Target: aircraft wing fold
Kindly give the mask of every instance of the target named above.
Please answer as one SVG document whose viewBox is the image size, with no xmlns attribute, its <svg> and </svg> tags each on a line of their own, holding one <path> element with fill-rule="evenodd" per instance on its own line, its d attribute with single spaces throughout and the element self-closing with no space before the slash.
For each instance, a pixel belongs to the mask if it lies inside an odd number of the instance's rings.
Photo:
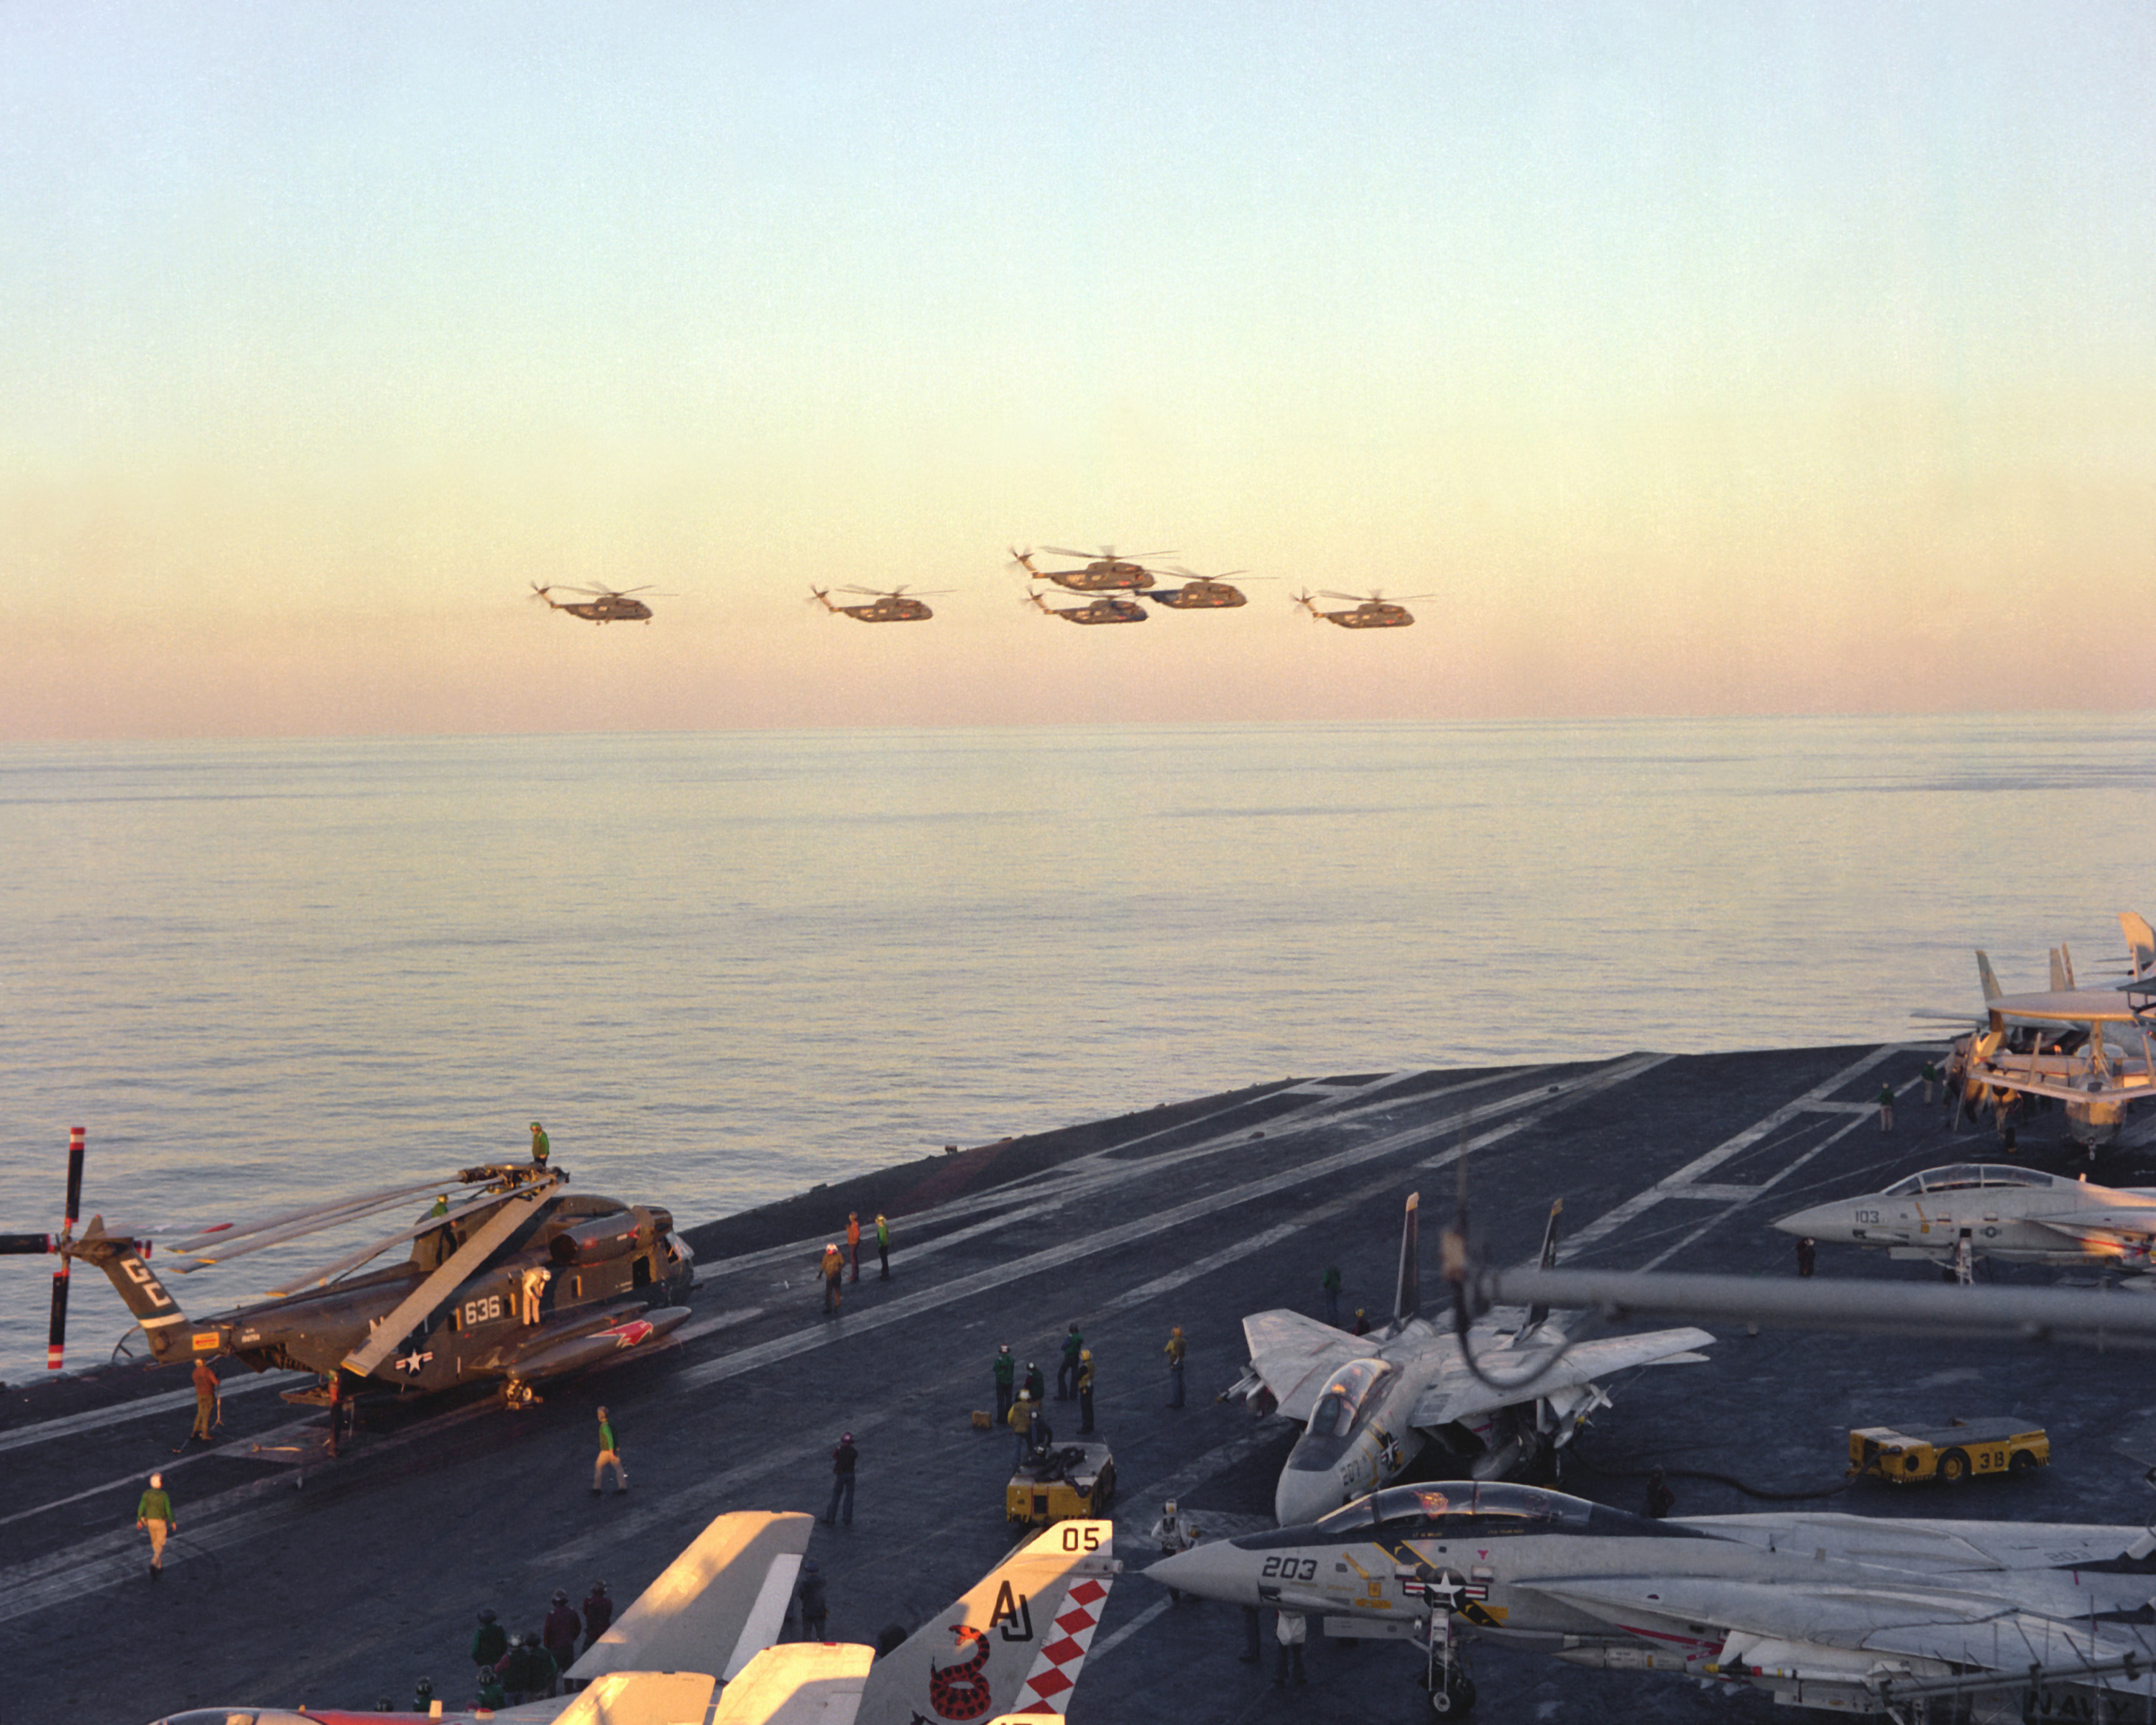
<svg viewBox="0 0 2156 1725">
<path fill-rule="evenodd" d="M 1693 1327 L 1595 1340 L 1574 1345 L 1544 1374 L 1516 1389 L 1492 1389 L 1478 1379 L 1462 1360 L 1448 1363 L 1417 1401 L 1409 1420 L 1417 1429 L 1429 1430 L 1504 1406 L 1582 1386 L 1631 1367 L 1674 1362 L 1715 1341 L 1712 1334 Z M 1522 1378 L 1532 1368 L 1557 1353 L 1553 1341 L 1513 1348 L 1497 1348 L 1478 1356 L 1478 1363 L 1502 1385 Z"/>
<path fill-rule="evenodd" d="M 1350 1360 L 1378 1355 L 1382 1352 L 1375 1337 L 1358 1337 L 1291 1310 L 1276 1309 L 1246 1317 L 1243 1322 L 1251 1364 L 1287 1418 L 1306 1423 L 1331 1375 Z"/>
</svg>

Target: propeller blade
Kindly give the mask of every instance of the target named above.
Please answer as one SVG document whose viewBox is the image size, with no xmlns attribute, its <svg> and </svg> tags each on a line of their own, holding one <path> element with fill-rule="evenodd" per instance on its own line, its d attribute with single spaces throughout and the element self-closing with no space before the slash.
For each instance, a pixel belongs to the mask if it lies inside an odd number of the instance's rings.
<svg viewBox="0 0 2156 1725">
<path fill-rule="evenodd" d="M 42 1234 L 0 1234 L 0 1255 L 44 1255 L 57 1250 L 57 1236 Z"/>
<path fill-rule="evenodd" d="M 70 1129 L 64 1213 L 66 1231 L 71 1235 L 79 1219 L 85 1152 L 85 1129 L 77 1127 Z"/>
</svg>

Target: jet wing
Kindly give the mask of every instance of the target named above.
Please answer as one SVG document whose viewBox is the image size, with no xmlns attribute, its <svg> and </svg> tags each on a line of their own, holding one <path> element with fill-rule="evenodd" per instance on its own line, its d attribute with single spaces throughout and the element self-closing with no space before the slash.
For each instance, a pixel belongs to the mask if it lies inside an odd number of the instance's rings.
<svg viewBox="0 0 2156 1725">
<path fill-rule="evenodd" d="M 1492 1389 L 1476 1378 L 1464 1362 L 1455 1359 L 1444 1368 L 1418 1400 L 1409 1418 L 1414 1427 L 1428 1430 L 1501 1407 L 1576 1388 L 1632 1367 L 1658 1363 L 1691 1363 L 1703 1358 L 1693 1351 L 1716 1339 L 1702 1329 L 1686 1327 L 1588 1342 L 1573 1345 L 1550 1370 L 1513 1392 Z M 1490 1351 L 1478 1361 L 1501 1384 L 1518 1378 L 1558 1351 L 1553 1341 Z"/>
<path fill-rule="evenodd" d="M 1525 1579 L 1517 1584 L 1626 1629 L 1645 1619 L 1676 1619 L 1712 1625 L 1730 1635 L 1897 1655 L 1999 1671 L 2113 1661 L 2143 1650 L 2133 1637 L 2094 1633 L 2061 1619 L 2015 1609 L 1995 1593 L 1883 1579 L 1876 1583 L 1856 1580 L 1747 1582 L 1721 1577 L 1646 1576 Z"/>
<path fill-rule="evenodd" d="M 703 1671 L 725 1680 L 737 1676 L 757 1652 L 777 1641 L 814 1523 L 808 1514 L 741 1512 L 720 1515 L 690 1543 L 571 1667 L 567 1676 L 586 1682 L 608 1672 Z"/>
<path fill-rule="evenodd" d="M 2126 1236 L 2144 1240 L 2156 1233 L 2156 1207 L 2130 1207 L 2068 1212 L 2055 1217 L 2028 1216 L 2020 1219 L 2077 1241 L 2093 1236 L 2113 1240 Z"/>
<path fill-rule="evenodd" d="M 1375 1337 L 1358 1337 L 1289 1309 L 1275 1309 L 1245 1317 L 1243 1323 L 1252 1367 L 1278 1403 L 1280 1413 L 1297 1422 L 1307 1422 L 1328 1379 L 1339 1368 L 1353 1359 L 1383 1356 Z"/>
</svg>

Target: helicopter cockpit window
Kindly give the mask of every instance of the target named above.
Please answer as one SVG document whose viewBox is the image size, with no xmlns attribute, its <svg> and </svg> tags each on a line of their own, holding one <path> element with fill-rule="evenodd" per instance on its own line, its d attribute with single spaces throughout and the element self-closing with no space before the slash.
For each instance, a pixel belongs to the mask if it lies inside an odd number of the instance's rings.
<svg viewBox="0 0 2156 1725">
<path fill-rule="evenodd" d="M 1345 1437 L 1352 1430 L 1356 1414 L 1377 1384 L 1394 1369 L 1389 1365 L 1378 1360 L 1367 1358 L 1351 1362 L 1333 1375 L 1313 1411 L 1307 1430 L 1313 1435 Z"/>
</svg>

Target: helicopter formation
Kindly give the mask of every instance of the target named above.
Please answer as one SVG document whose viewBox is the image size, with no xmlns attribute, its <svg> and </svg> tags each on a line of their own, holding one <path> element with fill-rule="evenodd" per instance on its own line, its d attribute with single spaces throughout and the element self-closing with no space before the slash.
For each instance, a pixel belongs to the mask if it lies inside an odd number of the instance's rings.
<svg viewBox="0 0 2156 1725">
<path fill-rule="evenodd" d="M 1075 567 L 1045 567 L 1034 562 L 1035 550 L 1011 548 L 1009 567 L 1063 591 L 1091 596 L 1090 603 L 1068 607 L 1050 605 L 1042 588 L 1029 585 L 1023 601 L 1047 615 L 1081 627 L 1144 623 L 1152 614 L 1139 600 L 1148 600 L 1163 609 L 1198 611 L 1246 608 L 1249 596 L 1229 579 L 1265 580 L 1239 569 L 1209 577 L 1179 565 L 1154 565 L 1147 560 L 1175 555 L 1163 551 L 1127 556 L 1104 545 L 1096 552 L 1044 546 L 1039 553 L 1076 561 Z M 865 624 L 931 621 L 936 614 L 924 598 L 954 590 L 929 590 L 926 596 L 906 585 L 884 590 L 859 585 L 821 588 L 811 584 L 808 603 Z M 1290 597 L 1313 618 L 1350 630 L 1412 626 L 1416 619 L 1401 600 L 1382 595 L 1306 591 Z M 534 583 L 533 595 L 552 608 L 589 622 L 649 621 L 654 613 L 636 594 L 652 592 L 649 586 L 618 590 L 605 587 L 564 588 L 588 596 L 580 601 L 556 602 L 552 588 Z M 1319 598 L 1344 600 L 1352 609 L 1321 610 L 1315 602 Z M 834 591 L 866 599 L 865 603 L 834 603 Z"/>
</svg>

